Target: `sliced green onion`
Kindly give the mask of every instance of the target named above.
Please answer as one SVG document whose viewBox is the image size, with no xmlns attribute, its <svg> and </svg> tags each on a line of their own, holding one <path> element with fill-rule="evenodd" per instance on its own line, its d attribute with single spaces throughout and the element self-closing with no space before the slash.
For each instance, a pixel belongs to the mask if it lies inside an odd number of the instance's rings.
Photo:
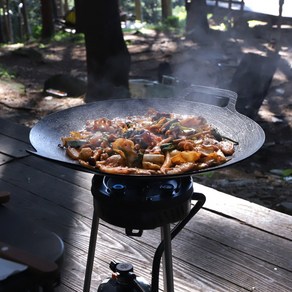
<svg viewBox="0 0 292 292">
<path fill-rule="evenodd" d="M 69 147 L 78 148 L 86 144 L 87 143 L 89 142 L 86 140 L 71 140 L 70 142 L 70 140 L 66 142 L 66 146 Z"/>
</svg>

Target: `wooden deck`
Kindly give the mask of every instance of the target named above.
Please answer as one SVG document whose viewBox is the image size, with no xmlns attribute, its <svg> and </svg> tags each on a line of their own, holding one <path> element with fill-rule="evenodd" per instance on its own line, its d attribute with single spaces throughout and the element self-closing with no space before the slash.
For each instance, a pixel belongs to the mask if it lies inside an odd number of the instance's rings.
<svg viewBox="0 0 292 292">
<path fill-rule="evenodd" d="M 172 242 L 175 288 L 175 292 L 188 291 L 235 291 L 280 292 L 291 291 L 292 283 L 292 217 L 194 183 L 195 191 L 204 193 L 207 198 L 207 203 Z M 7 206 L 23 215 L 39 222 L 39 224 L 57 233 L 65 241 L 65 251 L 61 285 L 56 291 L 82 291 L 93 210 L 92 197 L 90 190 L 92 174 L 78 172 L 28 154 L 29 142 L 28 137 L 29 129 L 0 119 L 0 190 L 11 192 L 11 199 Z M 98 235 L 92 283 L 92 291 L 96 291 L 100 281 L 111 275 L 108 265 L 111 260 L 127 261 L 133 264 L 136 273 L 150 281 L 153 255 L 160 241 L 160 229 L 144 231 L 143 236 L 131 238 L 126 236 L 123 229 L 101 222 Z"/>
</svg>

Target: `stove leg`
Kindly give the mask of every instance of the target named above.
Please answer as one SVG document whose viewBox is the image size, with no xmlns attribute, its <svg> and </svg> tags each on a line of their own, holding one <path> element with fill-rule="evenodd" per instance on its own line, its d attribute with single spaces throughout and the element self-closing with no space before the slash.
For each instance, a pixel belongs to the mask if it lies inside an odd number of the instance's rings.
<svg viewBox="0 0 292 292">
<path fill-rule="evenodd" d="M 196 200 L 197 202 L 192 208 L 188 215 L 180 222 L 173 228 L 170 234 L 170 240 L 168 239 L 170 241 L 178 234 L 191 219 L 203 206 L 205 204 L 206 198 L 204 194 L 194 192 L 192 196 L 192 200 Z M 153 258 L 152 271 L 151 288 L 151 292 L 158 292 L 159 290 L 159 280 L 160 262 L 165 248 L 165 244 L 163 239 L 162 241 L 157 248 Z M 173 275 L 172 272 L 171 275 Z"/>
<path fill-rule="evenodd" d="M 172 256 L 171 235 L 170 224 L 167 224 L 161 227 L 161 237 L 164 242 L 164 246 L 163 265 L 163 271 L 164 287 L 164 291 L 169 292 L 174 292 L 174 288 L 173 269 Z"/>
<path fill-rule="evenodd" d="M 90 290 L 91 283 L 91 279 L 94 261 L 95 252 L 97 236 L 99 223 L 99 217 L 96 210 L 95 205 L 94 208 L 93 216 L 92 220 L 91 233 L 90 237 L 88 253 L 86 269 L 85 276 L 83 291 L 84 292 L 89 292 Z"/>
</svg>

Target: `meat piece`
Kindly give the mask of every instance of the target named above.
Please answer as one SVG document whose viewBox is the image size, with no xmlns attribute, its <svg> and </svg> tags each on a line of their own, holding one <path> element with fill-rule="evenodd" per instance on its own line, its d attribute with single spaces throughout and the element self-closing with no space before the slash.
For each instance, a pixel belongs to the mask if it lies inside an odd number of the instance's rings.
<svg viewBox="0 0 292 292">
<path fill-rule="evenodd" d="M 221 151 L 226 155 L 230 156 L 233 155 L 234 151 L 235 151 L 234 147 L 234 143 L 230 141 L 223 141 L 219 142 L 218 146 Z"/>
<path fill-rule="evenodd" d="M 196 167 L 196 163 L 188 162 L 186 163 L 182 163 L 184 164 L 177 165 L 173 168 L 169 170 L 167 170 L 164 172 L 168 175 L 176 175 L 181 174 L 186 172 L 191 171 Z"/>
<path fill-rule="evenodd" d="M 126 166 L 126 162 L 124 158 L 120 157 L 122 156 L 120 155 L 116 154 L 118 155 L 113 155 L 107 158 L 105 162 L 106 167 L 107 166 L 114 167 L 122 166 Z"/>
<path fill-rule="evenodd" d="M 93 154 L 93 150 L 89 147 L 85 147 L 87 148 L 81 148 L 80 152 L 79 153 L 79 159 L 81 160 L 88 161 L 88 160 Z"/>
</svg>

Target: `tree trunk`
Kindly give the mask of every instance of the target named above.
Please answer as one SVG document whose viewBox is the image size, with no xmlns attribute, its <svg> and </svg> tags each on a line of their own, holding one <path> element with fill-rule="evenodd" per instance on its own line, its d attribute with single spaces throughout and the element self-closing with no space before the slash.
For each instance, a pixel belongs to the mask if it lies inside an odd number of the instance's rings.
<svg viewBox="0 0 292 292">
<path fill-rule="evenodd" d="M 27 9 L 27 5 L 26 0 L 23 0 L 21 1 L 23 5 L 22 9 L 21 13 L 22 11 L 23 19 L 23 30 L 26 41 L 27 39 L 28 41 L 31 35 L 31 31 L 28 20 Z"/>
<path fill-rule="evenodd" d="M 3 43 L 4 43 L 3 26 L 3 23 L 2 18 L 3 18 L 1 14 L 0 15 L 0 44 Z"/>
<path fill-rule="evenodd" d="M 143 19 L 142 14 L 142 9 L 141 0 L 135 0 L 135 19 L 142 22 Z"/>
<path fill-rule="evenodd" d="M 41 0 L 41 6 L 42 26 L 42 39 L 49 39 L 53 36 L 54 32 L 53 10 L 53 2 L 50 0 Z"/>
<path fill-rule="evenodd" d="M 166 19 L 167 17 L 172 16 L 172 1 L 170 0 L 161 0 L 162 14 L 162 20 Z"/>
<path fill-rule="evenodd" d="M 87 89 L 85 101 L 89 102 L 101 99 L 120 98 L 124 98 L 129 97 L 129 86 L 130 56 L 123 37 L 120 20 L 118 0 L 103 0 L 97 1 L 75 0 L 77 27 L 77 32 L 83 32 L 85 36 L 86 53 L 87 63 Z"/>
<path fill-rule="evenodd" d="M 208 39 L 209 37 L 208 35 L 210 31 L 208 22 L 207 17 L 207 6 L 205 0 L 185 0 L 185 5 L 187 13 L 186 26 L 186 35 L 188 39 L 195 41 L 203 41 Z"/>
<path fill-rule="evenodd" d="M 4 19 L 6 34 L 8 43 L 9 42 L 14 42 L 14 35 L 12 27 L 12 22 L 10 12 L 10 4 L 9 0 L 5 0 L 4 5 Z"/>
</svg>

